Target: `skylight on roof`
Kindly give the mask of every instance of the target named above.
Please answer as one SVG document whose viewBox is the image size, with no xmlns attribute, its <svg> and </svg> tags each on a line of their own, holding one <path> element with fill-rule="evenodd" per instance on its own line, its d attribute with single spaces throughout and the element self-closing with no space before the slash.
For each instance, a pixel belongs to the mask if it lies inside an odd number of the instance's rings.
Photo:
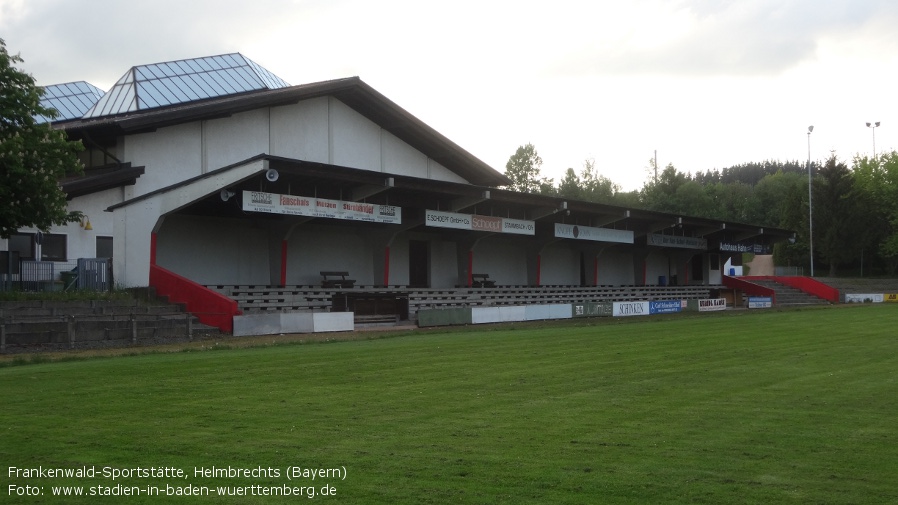
<svg viewBox="0 0 898 505">
<path fill-rule="evenodd" d="M 288 83 L 239 53 L 160 63 L 133 67 L 82 117 L 89 118 L 126 113 L 253 91 L 289 87 Z"/>
<path fill-rule="evenodd" d="M 41 106 L 54 109 L 58 112 L 58 116 L 54 119 L 43 116 L 34 116 L 38 123 L 53 121 L 64 121 L 80 118 L 104 96 L 104 91 L 84 81 L 74 82 L 47 86 L 43 87 L 44 93 L 41 99 Z"/>
</svg>

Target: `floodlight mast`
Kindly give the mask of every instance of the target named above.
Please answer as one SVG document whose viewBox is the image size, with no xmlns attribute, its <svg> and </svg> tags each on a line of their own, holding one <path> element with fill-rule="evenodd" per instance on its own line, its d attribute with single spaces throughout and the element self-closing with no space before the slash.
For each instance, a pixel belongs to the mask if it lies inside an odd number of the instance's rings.
<svg viewBox="0 0 898 505">
<path fill-rule="evenodd" d="M 814 264 L 813 241 L 813 221 L 812 198 L 812 187 L 811 164 L 810 137 L 812 132 L 813 132 L 814 126 L 809 126 L 807 134 L 808 138 L 808 160 L 807 164 L 808 176 L 809 210 L 809 233 L 810 255 L 810 269 L 811 277 L 814 277 Z"/>
<path fill-rule="evenodd" d="M 880 126 L 880 122 L 876 121 L 878 122 L 876 122 L 872 124 L 869 122 L 866 123 L 866 126 L 872 128 L 873 135 L 873 156 L 874 160 L 876 158 L 875 139 L 875 129 Z"/>
</svg>

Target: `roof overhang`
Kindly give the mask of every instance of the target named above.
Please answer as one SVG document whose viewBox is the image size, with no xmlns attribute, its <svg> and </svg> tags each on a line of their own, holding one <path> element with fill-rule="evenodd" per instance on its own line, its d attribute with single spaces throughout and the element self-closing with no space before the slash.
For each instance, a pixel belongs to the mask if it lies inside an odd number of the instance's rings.
<svg viewBox="0 0 898 505">
<path fill-rule="evenodd" d="M 225 117 L 259 108 L 289 105 L 305 100 L 328 96 L 336 98 L 400 139 L 473 184 L 493 187 L 511 184 L 508 178 L 427 125 L 356 77 L 347 78 L 271 90 L 256 91 L 127 114 L 90 120 L 80 120 L 57 123 L 56 127 L 64 129 L 72 139 L 88 134 L 97 141 L 113 142 L 119 136 L 151 131 L 164 127 L 198 121 Z"/>
</svg>

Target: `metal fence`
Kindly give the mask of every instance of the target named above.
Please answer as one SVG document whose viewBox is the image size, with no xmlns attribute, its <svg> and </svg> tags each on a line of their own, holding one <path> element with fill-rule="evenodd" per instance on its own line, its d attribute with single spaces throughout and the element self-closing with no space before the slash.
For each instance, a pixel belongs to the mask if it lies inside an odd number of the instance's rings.
<svg viewBox="0 0 898 505">
<path fill-rule="evenodd" d="M 82 258 L 75 261 L 61 262 L 23 260 L 11 268 L 0 270 L 0 291 L 18 290 L 32 292 L 80 290 L 107 291 L 112 289 L 111 260 L 106 258 Z"/>
<path fill-rule="evenodd" d="M 793 266 L 786 267 L 782 266 L 776 266 L 775 269 L 775 276 L 804 276 L 804 271 L 803 267 Z"/>
</svg>

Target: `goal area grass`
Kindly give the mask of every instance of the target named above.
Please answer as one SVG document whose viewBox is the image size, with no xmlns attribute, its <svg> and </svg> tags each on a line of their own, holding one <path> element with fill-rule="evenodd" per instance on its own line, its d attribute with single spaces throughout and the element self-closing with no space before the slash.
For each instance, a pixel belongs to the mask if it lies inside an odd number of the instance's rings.
<svg viewBox="0 0 898 505">
<path fill-rule="evenodd" d="M 898 303 L 795 310 L 731 311 L 713 314 L 582 320 L 444 329 L 360 340 L 227 348 L 217 352 L 173 352 L 28 363 L 0 368 L 0 457 L 5 467 L 0 503 L 302 503 L 308 501 L 360 504 L 485 503 L 531 504 L 758 503 L 898 503 Z"/>
</svg>

